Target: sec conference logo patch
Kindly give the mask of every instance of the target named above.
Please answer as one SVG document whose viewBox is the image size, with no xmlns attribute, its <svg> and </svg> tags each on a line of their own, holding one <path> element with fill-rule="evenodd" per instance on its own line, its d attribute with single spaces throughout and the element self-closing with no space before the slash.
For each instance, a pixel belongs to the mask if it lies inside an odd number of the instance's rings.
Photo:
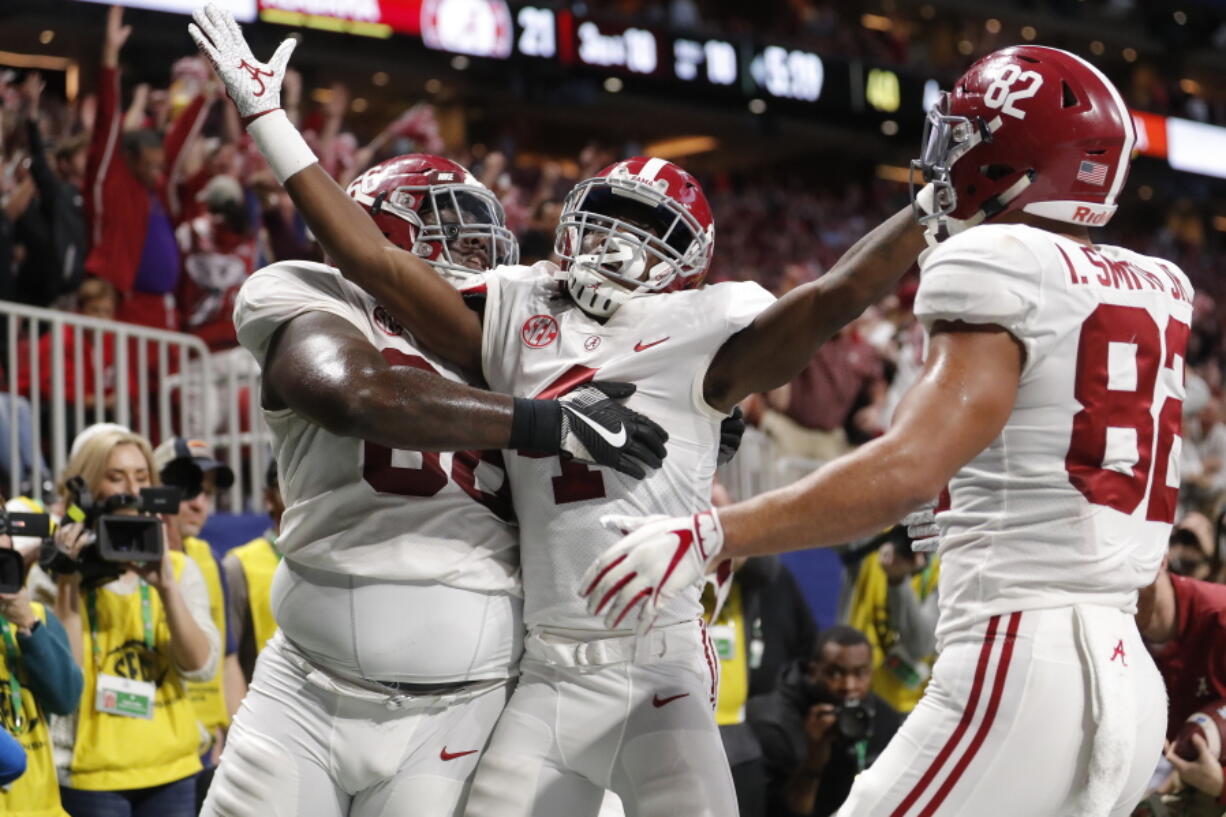
<svg viewBox="0 0 1226 817">
<path fill-rule="evenodd" d="M 558 323 L 551 315 L 537 314 L 526 320 L 521 330 L 521 338 L 524 344 L 532 348 L 543 348 L 549 345 L 557 338 L 559 331 Z"/>
<path fill-rule="evenodd" d="M 373 316 L 373 321 L 378 328 L 385 333 L 391 336 L 398 336 L 402 334 L 403 328 L 398 322 L 382 305 L 374 307 Z"/>
</svg>

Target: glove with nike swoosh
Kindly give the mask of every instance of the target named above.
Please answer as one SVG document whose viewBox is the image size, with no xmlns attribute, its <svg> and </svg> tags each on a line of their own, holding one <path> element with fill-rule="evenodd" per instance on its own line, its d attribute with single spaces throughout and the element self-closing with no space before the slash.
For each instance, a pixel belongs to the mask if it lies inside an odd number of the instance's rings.
<svg viewBox="0 0 1226 817">
<path fill-rule="evenodd" d="M 626 407 L 622 402 L 637 390 L 633 384 L 609 381 L 595 381 L 576 388 L 557 399 L 562 409 L 560 452 L 582 461 L 608 466 L 636 478 L 643 478 L 649 469 L 659 468 L 666 454 L 667 432 L 652 420 Z"/>
<path fill-rule="evenodd" d="M 605 516 L 599 521 L 606 526 L 628 534 L 604 552 L 589 568 L 580 581 L 579 595 L 586 598 L 588 613 L 603 617 L 606 628 L 617 629 L 633 624 L 636 634 L 642 635 L 651 629 L 661 609 L 686 589 L 704 580 L 711 568 L 721 561 L 724 537 L 718 514 L 713 507 L 691 515 L 680 517 L 651 516 L 645 517 Z M 729 577 L 732 564 L 727 563 Z"/>
</svg>

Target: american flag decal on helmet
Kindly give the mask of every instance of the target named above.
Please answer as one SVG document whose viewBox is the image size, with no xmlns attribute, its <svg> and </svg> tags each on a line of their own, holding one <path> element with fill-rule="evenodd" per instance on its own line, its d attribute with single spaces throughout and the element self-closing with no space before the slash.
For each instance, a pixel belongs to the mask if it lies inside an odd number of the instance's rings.
<svg viewBox="0 0 1226 817">
<path fill-rule="evenodd" d="M 1108 171 L 1108 165 L 1085 160 L 1080 162 L 1079 169 L 1076 175 L 1076 180 L 1099 186 L 1104 186 L 1106 179 L 1106 175 Z"/>
</svg>

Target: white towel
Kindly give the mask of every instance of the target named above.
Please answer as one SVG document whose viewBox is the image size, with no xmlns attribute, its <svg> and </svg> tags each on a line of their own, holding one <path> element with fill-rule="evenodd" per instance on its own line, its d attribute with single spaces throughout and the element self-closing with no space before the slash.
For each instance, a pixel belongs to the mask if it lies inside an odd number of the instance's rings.
<svg viewBox="0 0 1226 817">
<path fill-rule="evenodd" d="M 1123 662 L 1111 663 L 1112 647 L 1125 637 L 1128 617 L 1118 609 L 1078 604 L 1074 609 L 1077 631 L 1077 645 L 1089 673 L 1093 728 L 1088 781 L 1077 802 L 1071 817 L 1107 817 L 1122 793 L 1127 781 L 1135 751 L 1137 725 L 1133 683 Z"/>
</svg>

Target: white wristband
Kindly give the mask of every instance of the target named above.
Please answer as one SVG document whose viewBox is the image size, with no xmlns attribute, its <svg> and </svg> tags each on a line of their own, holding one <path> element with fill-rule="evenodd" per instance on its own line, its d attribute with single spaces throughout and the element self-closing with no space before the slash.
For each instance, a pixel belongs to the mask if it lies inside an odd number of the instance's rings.
<svg viewBox="0 0 1226 817">
<path fill-rule="evenodd" d="M 283 110 L 277 109 L 254 120 L 247 129 L 279 182 L 283 184 L 291 177 L 318 160 L 299 132 L 292 124 Z"/>
</svg>

